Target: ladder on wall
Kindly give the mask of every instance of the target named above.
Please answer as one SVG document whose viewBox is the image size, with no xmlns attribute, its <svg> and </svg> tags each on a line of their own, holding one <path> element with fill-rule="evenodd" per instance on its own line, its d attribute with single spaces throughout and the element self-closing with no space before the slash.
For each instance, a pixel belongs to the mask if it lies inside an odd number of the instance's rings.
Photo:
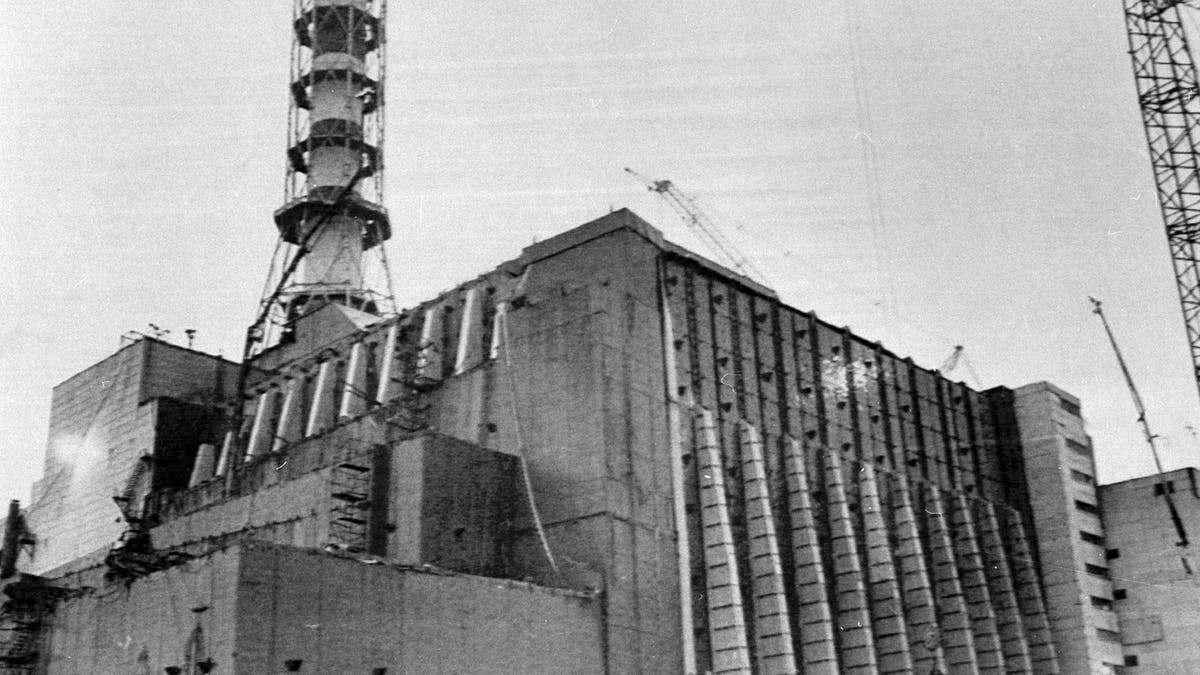
<svg viewBox="0 0 1200 675">
<path fill-rule="evenodd" d="M 331 504 L 329 539 L 331 544 L 346 552 L 365 552 L 368 547 L 369 514 L 372 473 L 370 466 L 363 460 L 341 462 L 334 466 L 331 477 Z"/>
</svg>

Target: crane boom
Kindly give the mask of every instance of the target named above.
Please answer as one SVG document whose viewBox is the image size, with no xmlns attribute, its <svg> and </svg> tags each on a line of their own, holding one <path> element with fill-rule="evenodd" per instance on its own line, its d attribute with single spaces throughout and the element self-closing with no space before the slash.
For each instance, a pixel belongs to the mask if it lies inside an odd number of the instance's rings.
<svg viewBox="0 0 1200 675">
<path fill-rule="evenodd" d="M 765 282 L 765 276 L 722 234 L 720 229 L 700 208 L 693 198 L 681 191 L 669 180 L 653 180 L 627 167 L 625 171 L 645 185 L 649 191 L 658 193 L 681 217 L 686 223 L 706 240 L 716 254 L 720 255 L 736 272 L 760 282 Z"/>
<path fill-rule="evenodd" d="M 1187 534 L 1164 477 L 1164 471 L 1155 441 L 1156 436 L 1151 432 L 1142 400 L 1108 322 L 1102 310 L 1102 304 L 1098 299 L 1088 297 L 1094 307 L 1093 312 L 1099 316 L 1124 378 L 1132 397 L 1141 427 L 1152 454 L 1159 478 L 1158 486 L 1164 497 L 1174 526 L 1179 538 L 1177 545 L 1181 547 L 1188 546 Z"/>
<path fill-rule="evenodd" d="M 1181 9 L 1196 6 L 1187 0 L 1125 0 L 1125 14 L 1130 53 L 1142 117 L 1190 348 L 1194 378 L 1200 392 L 1200 257 L 1197 247 L 1200 242 L 1200 91 L 1195 64 L 1182 21 Z"/>
</svg>

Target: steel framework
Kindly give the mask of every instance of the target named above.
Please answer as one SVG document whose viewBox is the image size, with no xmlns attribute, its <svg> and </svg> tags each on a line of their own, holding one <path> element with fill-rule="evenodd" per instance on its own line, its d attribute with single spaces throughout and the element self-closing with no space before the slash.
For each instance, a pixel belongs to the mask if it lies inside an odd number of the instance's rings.
<svg viewBox="0 0 1200 675">
<path fill-rule="evenodd" d="M 390 223 L 383 204 L 385 116 L 386 0 L 294 0 L 284 204 L 274 215 L 280 233 L 255 322 L 245 356 L 250 356 L 278 339 L 281 328 L 311 299 L 318 296 L 379 314 L 394 313 L 396 306 L 384 243 L 390 236 Z M 340 273 L 305 273 L 305 265 L 337 267 Z"/>
<path fill-rule="evenodd" d="M 1143 122 L 1171 255 L 1192 358 L 1193 374 L 1200 388 L 1200 263 L 1197 246 L 1200 235 L 1200 105 L 1197 72 L 1183 23 L 1182 9 L 1194 7 L 1193 3 L 1180 0 L 1125 0 L 1125 14 L 1131 59 Z"/>
</svg>

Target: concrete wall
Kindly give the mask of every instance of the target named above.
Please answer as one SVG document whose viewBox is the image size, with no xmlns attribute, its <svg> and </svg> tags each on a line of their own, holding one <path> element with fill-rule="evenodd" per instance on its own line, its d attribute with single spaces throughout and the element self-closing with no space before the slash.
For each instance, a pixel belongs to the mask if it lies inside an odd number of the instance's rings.
<svg viewBox="0 0 1200 675">
<path fill-rule="evenodd" d="M 512 673 L 547 674 L 604 672 L 597 601 L 581 594 L 547 589 L 520 583 L 473 577 L 439 575 L 333 557 L 316 552 L 248 543 L 243 550 L 238 602 L 236 673 L 255 674 L 283 672 L 284 661 L 302 659 L 304 673 L 370 673 L 376 668 L 387 668 L 387 673 Z"/>
<path fill-rule="evenodd" d="M 1111 573 L 1104 555 L 1105 528 L 1100 518 L 1091 441 L 1084 431 L 1077 398 L 1044 381 L 1015 389 L 1015 405 L 1038 544 L 1047 607 L 1063 673 L 1084 675 L 1115 672 L 1124 662 L 1119 635 L 1120 628 L 1117 615 L 1113 610 Z"/>
<path fill-rule="evenodd" d="M 114 543 L 125 526 L 112 497 L 121 493 L 140 457 L 154 450 L 156 421 L 153 400 L 162 396 L 199 404 L 211 404 L 227 392 L 234 379 L 234 366 L 215 357 L 148 339 L 127 345 L 108 358 L 61 383 L 54 388 L 43 478 L 35 483 L 32 500 L 26 512 L 27 524 L 38 540 L 32 557 L 23 559 L 22 571 L 41 573 Z"/>
<path fill-rule="evenodd" d="M 47 675 L 138 674 L 162 673 L 167 666 L 187 667 L 188 654 L 213 659 L 217 672 L 255 675 L 286 672 L 285 661 L 299 658 L 306 673 L 370 673 L 383 666 L 390 673 L 603 673 L 598 601 L 588 595 L 478 577 L 439 574 L 333 556 L 322 552 L 250 542 L 208 553 L 187 563 L 137 579 L 129 584 L 104 582 L 98 569 L 58 580 L 77 589 L 75 596 L 60 603 L 48 622 L 41 661 Z"/>
<path fill-rule="evenodd" d="M 104 583 L 98 570 L 58 581 L 81 589 L 81 595 L 60 603 L 49 620 L 42 653 L 45 675 L 162 674 L 167 666 L 183 666 L 198 627 L 204 658 L 211 658 L 220 666 L 215 672 L 231 672 L 236 638 L 240 553 L 235 549 L 212 554 L 137 580 L 128 585 Z"/>
<path fill-rule="evenodd" d="M 1179 539 L 1160 488 L 1158 476 L 1149 476 L 1101 486 L 1100 495 L 1109 553 L 1108 564 L 1118 596 L 1114 602 L 1120 621 L 1126 659 L 1125 673 L 1183 673 L 1200 672 L 1200 646 L 1195 639 L 1200 632 L 1200 558 L 1195 552 L 1200 536 L 1200 493 L 1196 468 L 1169 471 L 1164 478 L 1189 538 L 1189 548 L 1176 546 Z"/>
</svg>

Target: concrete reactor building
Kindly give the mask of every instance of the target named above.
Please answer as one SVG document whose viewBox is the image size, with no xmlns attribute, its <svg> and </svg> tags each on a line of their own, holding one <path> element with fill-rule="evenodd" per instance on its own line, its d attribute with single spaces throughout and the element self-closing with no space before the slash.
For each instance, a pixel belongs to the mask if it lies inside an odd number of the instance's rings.
<svg viewBox="0 0 1200 675">
<path fill-rule="evenodd" d="M 1166 635 L 1163 647 L 1188 639 L 1159 623 L 1150 605 L 1130 605 L 1141 591 L 1117 597 L 1111 571 L 1152 547 L 1108 555 L 1097 505 L 1131 498 L 1117 484 L 1098 499 L 1078 399 L 1046 383 L 980 392 L 787 304 L 772 289 L 664 240 L 660 232 L 627 210 L 619 210 L 528 247 L 517 257 L 417 306 L 397 310 L 387 284 L 383 243 L 392 235 L 382 202 L 384 0 L 296 0 L 288 201 L 275 214 L 282 254 L 239 363 L 143 336 L 54 388 L 44 474 L 24 508 L 14 501 L 3 524 L 0 674 L 290 673 L 1118 673 L 1133 652 L 1149 663 L 1151 635 Z M 1120 618 L 1138 616 L 1140 642 L 1122 644 Z M 1121 537 L 1152 537 L 1137 521 L 1115 525 Z M 1195 493 L 1192 473 L 1173 478 L 1177 493 Z M 1169 592 L 1135 601 L 1164 605 Z"/>
</svg>

